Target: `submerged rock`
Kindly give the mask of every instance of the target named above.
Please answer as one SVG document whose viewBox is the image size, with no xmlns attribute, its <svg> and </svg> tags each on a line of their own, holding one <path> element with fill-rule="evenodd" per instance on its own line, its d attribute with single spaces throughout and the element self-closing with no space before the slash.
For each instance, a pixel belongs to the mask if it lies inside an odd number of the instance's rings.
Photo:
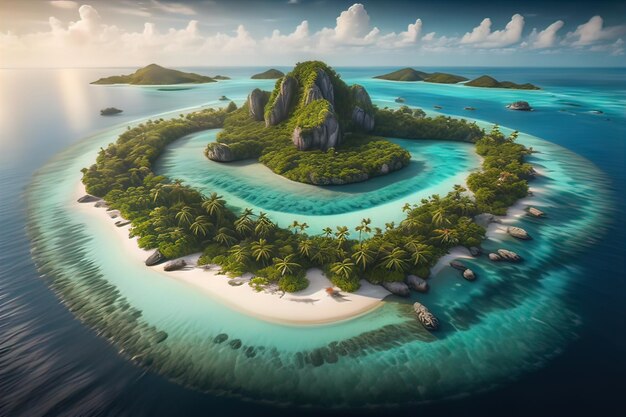
<svg viewBox="0 0 626 417">
<path fill-rule="evenodd" d="M 77 202 L 82 203 L 87 203 L 98 202 L 102 199 L 101 198 L 88 194 L 86 194 L 78 199 Z"/>
<path fill-rule="evenodd" d="M 521 261 L 522 258 L 516 253 L 515 252 L 504 249 L 499 249 L 498 248 L 497 253 L 503 260 L 511 262 L 517 262 Z"/>
<path fill-rule="evenodd" d="M 462 272 L 468 269 L 468 267 L 459 261 L 454 260 L 450 262 L 450 266 L 453 268 L 458 270 Z"/>
<path fill-rule="evenodd" d="M 507 227 L 507 233 L 512 236 L 518 239 L 523 240 L 527 240 L 531 239 L 530 235 L 523 229 L 518 227 Z"/>
<path fill-rule="evenodd" d="M 429 290 L 429 286 L 427 282 L 423 279 L 415 275 L 408 275 L 405 280 L 405 283 L 411 288 L 416 291 L 425 293 Z"/>
<path fill-rule="evenodd" d="M 499 254 L 495 253 L 489 253 L 488 257 L 489 257 L 490 260 L 495 262 L 503 260 L 502 259 L 502 258 Z"/>
<path fill-rule="evenodd" d="M 164 270 L 167 271 L 172 271 L 179 270 L 183 268 L 187 265 L 186 261 L 183 259 L 177 259 L 169 262 L 164 266 Z"/>
<path fill-rule="evenodd" d="M 287 118 L 291 104 L 297 93 L 298 83 L 296 79 L 290 76 L 286 76 L 282 79 L 278 94 L 272 104 L 271 102 L 272 107 L 268 114 L 265 117 L 266 126 L 270 126 L 278 124 Z"/>
<path fill-rule="evenodd" d="M 476 277 L 475 273 L 469 268 L 464 271 L 463 272 L 463 278 L 469 281 L 473 281 L 477 278 Z"/>
<path fill-rule="evenodd" d="M 250 94 L 247 101 L 248 103 L 249 113 L 252 118 L 258 121 L 264 121 L 264 109 L 269 99 L 270 93 L 256 88 Z"/>
<path fill-rule="evenodd" d="M 235 156 L 230 147 L 226 144 L 216 142 L 212 142 L 207 148 L 207 157 L 213 161 L 222 162 L 230 162 L 235 160 Z"/>
<path fill-rule="evenodd" d="M 517 101 L 515 102 L 510 104 L 506 106 L 508 109 L 514 110 L 527 111 L 531 111 L 532 109 L 528 102 L 524 101 Z"/>
<path fill-rule="evenodd" d="M 528 212 L 531 216 L 538 217 L 542 217 L 546 214 L 544 212 L 534 207 L 530 207 L 528 208 Z"/>
<path fill-rule="evenodd" d="M 145 261 L 145 265 L 148 266 L 152 266 L 158 264 L 162 262 L 167 259 L 161 254 L 161 253 L 157 248 Z"/>
<path fill-rule="evenodd" d="M 470 254 L 474 257 L 478 257 L 482 254 L 482 250 L 478 247 L 477 247 L 474 246 L 469 248 Z"/>
<path fill-rule="evenodd" d="M 393 294 L 396 295 L 404 297 L 408 297 L 410 294 L 410 290 L 406 283 L 400 282 L 384 282 L 382 285 L 383 287 Z"/>
<path fill-rule="evenodd" d="M 228 335 L 224 333 L 221 333 L 216 336 L 213 341 L 218 344 L 220 344 L 222 343 L 228 339 Z"/>
<path fill-rule="evenodd" d="M 397 97 L 394 101 L 398 103 L 404 103 L 406 100 L 402 97 Z"/>
<path fill-rule="evenodd" d="M 415 302 L 413 307 L 418 319 L 426 329 L 431 330 L 437 330 L 439 327 L 439 321 L 425 306 L 418 302 Z"/>
</svg>

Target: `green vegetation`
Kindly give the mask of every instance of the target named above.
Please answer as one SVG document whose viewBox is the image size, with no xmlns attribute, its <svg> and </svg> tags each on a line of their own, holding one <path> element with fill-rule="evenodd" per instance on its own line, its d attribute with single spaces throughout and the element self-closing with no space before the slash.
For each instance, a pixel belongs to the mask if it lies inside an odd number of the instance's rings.
<svg viewBox="0 0 626 417">
<path fill-rule="evenodd" d="M 429 74 L 424 72 L 415 70 L 411 68 L 405 68 L 386 74 L 373 77 L 375 78 L 393 81 L 404 81 L 408 82 L 417 81 L 423 81 Z"/>
<path fill-rule="evenodd" d="M 472 87 L 495 88 L 522 89 L 523 90 L 539 90 L 540 88 L 532 84 L 528 83 L 522 84 L 518 84 L 508 81 L 499 81 L 487 75 L 481 76 L 464 84 Z"/>
<path fill-rule="evenodd" d="M 463 119 L 456 119 L 445 116 L 440 116 L 433 118 L 429 117 L 425 117 L 425 113 L 419 109 L 411 109 L 407 106 L 403 106 L 398 110 L 382 109 L 377 109 L 375 113 L 376 125 L 373 133 L 380 136 L 413 139 L 427 139 L 450 140 L 473 142 L 479 139 L 485 133 L 474 123 L 469 123 Z"/>
<path fill-rule="evenodd" d="M 251 79 L 278 79 L 284 76 L 284 73 L 278 70 L 274 69 L 270 69 L 268 70 L 251 76 Z"/>
<path fill-rule="evenodd" d="M 437 72 L 429 75 L 423 80 L 432 83 L 457 84 L 456 83 L 469 80 L 466 78 L 461 76 L 450 74 Z"/>
<path fill-rule="evenodd" d="M 193 73 L 189 73 L 165 68 L 155 64 L 151 64 L 138 70 L 134 74 L 113 76 L 102 78 L 91 83 L 93 84 L 123 84 L 146 85 L 164 85 L 190 83 L 203 83 L 216 82 L 213 78 Z"/>
</svg>

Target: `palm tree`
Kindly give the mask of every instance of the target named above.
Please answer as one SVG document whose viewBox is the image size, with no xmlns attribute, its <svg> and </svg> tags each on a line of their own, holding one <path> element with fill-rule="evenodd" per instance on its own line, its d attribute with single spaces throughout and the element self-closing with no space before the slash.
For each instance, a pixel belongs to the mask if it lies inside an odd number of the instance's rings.
<svg viewBox="0 0 626 417">
<path fill-rule="evenodd" d="M 357 266 L 360 265 L 362 270 L 366 270 L 367 266 L 371 264 L 373 260 L 372 252 L 368 247 L 364 245 L 360 245 L 360 247 L 352 254 L 352 258 L 355 262 Z"/>
<path fill-rule="evenodd" d="M 313 246 L 313 242 L 310 240 L 305 238 L 298 243 L 298 249 L 300 254 L 310 259 L 311 250 Z"/>
<path fill-rule="evenodd" d="M 251 209 L 246 208 L 240 217 L 236 219 L 234 223 L 235 229 L 240 235 L 245 236 L 253 231 L 253 223 L 251 219 L 253 212 Z"/>
<path fill-rule="evenodd" d="M 393 222 L 387 223 L 385 223 L 385 230 L 389 231 L 394 229 L 395 227 L 395 222 L 391 221 Z"/>
<path fill-rule="evenodd" d="M 273 245 L 269 244 L 266 239 L 262 238 L 252 243 L 252 253 L 255 258 L 256 262 L 261 262 L 264 264 L 272 257 L 272 253 Z"/>
<path fill-rule="evenodd" d="M 451 245 L 453 245 L 458 243 L 458 237 L 457 232 L 453 229 L 449 229 L 445 228 L 443 229 L 438 229 L 434 230 L 435 234 L 437 235 L 437 239 L 438 239 L 443 243 Z"/>
<path fill-rule="evenodd" d="M 305 222 L 300 224 L 299 223 L 299 228 L 301 233 L 305 233 L 304 232 L 308 227 L 309 229 L 309 225 Z"/>
<path fill-rule="evenodd" d="M 420 265 L 424 265 L 428 263 L 430 258 L 432 254 L 428 246 L 422 243 L 419 240 L 415 239 L 414 240 L 410 240 L 405 244 L 405 248 L 409 251 L 410 256 L 409 257 L 412 261 L 415 266 Z"/>
<path fill-rule="evenodd" d="M 266 213 L 260 212 L 257 220 L 255 228 L 255 232 L 258 236 L 263 237 L 265 236 L 273 229 L 274 225 L 269 219 Z"/>
<path fill-rule="evenodd" d="M 327 227 L 323 229 L 324 236 L 326 237 L 330 237 L 333 233 L 333 232 L 332 228 L 328 227 Z"/>
<path fill-rule="evenodd" d="M 402 208 L 402 211 L 405 212 L 410 211 L 412 207 L 411 206 L 409 203 L 405 203 Z"/>
<path fill-rule="evenodd" d="M 388 255 L 383 258 L 383 264 L 386 269 L 401 272 L 406 268 L 407 264 L 405 259 L 406 257 L 406 252 L 399 248 L 394 248 Z"/>
<path fill-rule="evenodd" d="M 192 222 L 193 218 L 192 208 L 188 206 L 184 206 L 176 215 L 175 218 L 178 222 L 178 224 L 182 226 L 183 225 L 189 226 Z"/>
<path fill-rule="evenodd" d="M 349 279 L 352 274 L 355 264 L 348 257 L 342 261 L 333 263 L 330 268 L 331 272 L 337 275 L 346 279 Z"/>
<path fill-rule="evenodd" d="M 206 236 L 208 232 L 213 226 L 208 216 L 201 215 L 196 217 L 195 222 L 190 225 L 190 229 L 194 235 L 198 236 L 200 234 Z"/>
<path fill-rule="evenodd" d="M 209 198 L 203 201 L 202 206 L 210 216 L 212 216 L 218 219 L 221 219 L 223 213 L 225 208 L 225 201 L 221 198 L 223 197 L 214 192 L 209 196 Z"/>
<path fill-rule="evenodd" d="M 152 196 L 153 202 L 156 203 L 159 199 L 161 203 L 166 203 L 166 196 L 164 192 L 164 186 L 162 183 L 158 183 L 154 188 L 150 190 L 150 192 Z"/>
<path fill-rule="evenodd" d="M 423 226 L 423 222 L 419 221 L 417 217 L 409 215 L 408 217 L 403 220 L 400 224 L 400 227 L 406 230 L 416 230 L 422 227 Z"/>
<path fill-rule="evenodd" d="M 288 226 L 289 229 L 293 229 L 295 234 L 299 233 L 298 232 L 298 228 L 300 225 L 298 221 L 296 220 L 294 220 L 291 225 Z"/>
<path fill-rule="evenodd" d="M 232 235 L 233 233 L 234 232 L 230 229 L 226 227 L 221 227 L 218 231 L 218 232 L 214 237 L 213 239 L 217 242 L 221 244 L 226 246 L 230 246 L 236 242 L 237 242 L 237 239 Z"/>
<path fill-rule="evenodd" d="M 361 245 L 362 241 L 362 235 L 363 233 L 367 234 L 371 233 L 372 229 L 369 225 L 372 221 L 368 218 L 364 218 L 359 226 L 355 227 L 355 230 L 359 232 L 359 242 Z"/>
<path fill-rule="evenodd" d="M 435 226 L 439 226 L 445 222 L 445 223 L 449 223 L 449 221 L 444 217 L 446 213 L 445 209 L 442 207 L 440 207 L 434 211 L 432 215 L 432 222 Z"/>
<path fill-rule="evenodd" d="M 243 265 L 244 264 L 248 262 L 250 258 L 250 253 L 249 249 L 245 246 L 237 245 L 235 245 L 230 248 L 229 252 L 233 257 L 235 261 Z"/>
<path fill-rule="evenodd" d="M 287 273 L 293 273 L 294 270 L 299 268 L 302 266 L 297 263 L 292 261 L 295 255 L 291 254 L 281 258 L 274 258 L 274 263 L 276 267 L 281 273 L 282 277 Z"/>
<path fill-rule="evenodd" d="M 338 246 L 341 247 L 346 240 L 350 233 L 348 227 L 344 226 L 337 226 L 337 231 L 335 234 L 336 237 L 338 242 Z"/>
</svg>

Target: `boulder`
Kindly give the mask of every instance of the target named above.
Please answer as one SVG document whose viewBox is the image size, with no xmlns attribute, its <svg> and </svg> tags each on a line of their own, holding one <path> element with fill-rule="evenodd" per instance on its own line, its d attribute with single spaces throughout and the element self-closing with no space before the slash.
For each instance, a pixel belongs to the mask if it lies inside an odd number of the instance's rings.
<svg viewBox="0 0 626 417">
<path fill-rule="evenodd" d="M 410 294 L 410 290 L 406 283 L 400 282 L 384 282 L 382 285 L 383 287 L 393 294 L 396 295 L 404 297 L 408 297 Z"/>
<path fill-rule="evenodd" d="M 404 103 L 405 101 L 406 100 L 402 97 L 397 97 L 395 100 L 396 103 Z"/>
<path fill-rule="evenodd" d="M 453 268 L 463 272 L 464 271 L 468 269 L 464 264 L 458 261 L 455 260 L 450 262 L 450 266 Z"/>
<path fill-rule="evenodd" d="M 507 227 L 507 233 L 512 236 L 518 239 L 523 240 L 527 240 L 531 239 L 530 235 L 523 229 L 518 227 Z"/>
<path fill-rule="evenodd" d="M 471 256 L 475 257 L 479 257 L 482 253 L 482 250 L 478 247 L 472 246 L 474 247 L 470 247 L 469 249 Z"/>
<path fill-rule="evenodd" d="M 119 220 L 115 222 L 115 225 L 118 227 L 122 227 L 130 224 L 131 222 L 132 221 L 124 220 Z"/>
<path fill-rule="evenodd" d="M 495 262 L 503 260 L 502 259 L 502 258 L 499 254 L 495 253 L 489 253 L 488 257 L 489 257 L 490 260 Z"/>
<path fill-rule="evenodd" d="M 97 201 L 95 205 L 96 208 L 109 208 L 108 204 L 103 200 L 99 200 L 101 201 Z"/>
<path fill-rule="evenodd" d="M 427 292 L 429 288 L 429 286 L 427 282 L 423 279 L 415 275 L 408 275 L 406 278 L 405 283 L 411 288 L 416 291 L 421 292 Z"/>
<path fill-rule="evenodd" d="M 258 121 L 264 121 L 264 109 L 269 99 L 270 93 L 257 88 L 252 91 L 248 97 L 247 101 L 248 105 L 249 113 L 252 118 Z"/>
<path fill-rule="evenodd" d="M 82 203 L 86 203 L 97 202 L 101 200 L 101 198 L 88 194 L 86 194 L 78 199 L 77 202 Z"/>
<path fill-rule="evenodd" d="M 538 217 L 542 217 L 546 214 L 544 212 L 534 207 L 530 207 L 528 208 L 528 212 L 531 216 Z"/>
<path fill-rule="evenodd" d="M 488 213 L 483 213 L 475 216 L 474 217 L 474 222 L 478 225 L 484 228 L 487 228 L 490 223 L 500 223 L 500 221 L 495 215 Z"/>
<path fill-rule="evenodd" d="M 463 273 L 463 278 L 469 281 L 473 281 L 476 279 L 476 275 L 475 274 L 472 270 L 468 268 Z"/>
<path fill-rule="evenodd" d="M 507 108 L 512 110 L 527 111 L 531 111 L 532 109 L 528 102 L 524 101 L 517 101 L 515 102 L 510 104 L 506 106 Z"/>
<path fill-rule="evenodd" d="M 290 110 L 291 104 L 297 93 L 298 83 L 296 79 L 290 76 L 286 76 L 282 79 L 278 94 L 275 98 L 273 103 L 270 103 L 272 107 L 270 112 L 265 117 L 266 126 L 276 125 L 286 119 Z"/>
<path fill-rule="evenodd" d="M 295 128 L 292 135 L 292 139 L 294 144 L 298 150 L 303 150 L 320 149 L 324 151 L 339 145 L 341 136 L 339 124 L 335 115 L 331 110 L 327 110 L 324 121 L 319 125 L 310 129 L 302 129 L 299 125 Z"/>
<path fill-rule="evenodd" d="M 521 261 L 522 258 L 516 253 L 515 252 L 504 249 L 498 249 L 497 252 L 498 254 L 503 260 L 511 262 L 517 262 Z"/>
<path fill-rule="evenodd" d="M 418 319 L 426 329 L 431 330 L 437 330 L 439 327 L 439 321 L 425 306 L 418 302 L 415 302 L 413 306 L 415 312 Z"/>
<path fill-rule="evenodd" d="M 164 269 L 166 271 L 172 271 L 179 270 L 183 268 L 187 265 L 186 261 L 183 259 L 177 259 L 169 262 L 165 264 Z"/>
<path fill-rule="evenodd" d="M 230 147 L 226 144 L 216 142 L 212 142 L 207 148 L 207 157 L 213 161 L 222 162 L 229 162 L 235 160 L 235 156 Z"/>
<path fill-rule="evenodd" d="M 166 259 L 161 253 L 158 249 L 145 260 L 145 265 L 148 266 L 152 266 L 158 264 L 162 262 Z"/>
<path fill-rule="evenodd" d="M 118 210 L 108 210 L 107 213 L 110 218 L 114 219 L 120 216 L 120 211 Z"/>
</svg>

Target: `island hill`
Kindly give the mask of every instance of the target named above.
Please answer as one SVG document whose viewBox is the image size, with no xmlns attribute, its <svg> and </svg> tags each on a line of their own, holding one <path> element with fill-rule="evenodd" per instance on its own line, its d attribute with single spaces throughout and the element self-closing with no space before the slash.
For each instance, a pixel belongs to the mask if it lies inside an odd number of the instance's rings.
<svg viewBox="0 0 626 417">
<path fill-rule="evenodd" d="M 412 68 L 405 68 L 387 74 L 376 76 L 374 78 L 387 80 L 408 82 L 421 81 L 432 83 L 455 84 L 464 82 L 464 85 L 473 87 L 517 89 L 528 90 L 539 90 L 540 88 L 530 83 L 518 84 L 508 81 L 499 81 L 492 77 L 485 75 L 469 81 L 468 78 L 452 74 L 438 72 L 432 73 L 428 73 L 416 70 Z"/>
<path fill-rule="evenodd" d="M 319 185 L 339 185 L 363 181 L 401 169 L 409 164 L 410 154 L 404 148 L 385 139 L 380 136 L 414 138 L 415 133 L 431 139 L 440 138 L 472 141 L 480 135 L 479 129 L 466 123 L 450 119 L 443 120 L 424 118 L 424 113 L 405 107 L 397 111 L 379 110 L 373 104 L 365 88 L 359 85 L 347 86 L 330 66 L 318 61 L 298 63 L 293 71 L 278 80 L 272 92 L 253 90 L 242 108 L 227 114 L 223 131 L 218 134 L 217 141 L 209 144 L 204 152 L 209 159 L 220 162 L 227 162 L 255 158 L 278 174 L 295 181 Z"/>
<path fill-rule="evenodd" d="M 261 73 L 255 74 L 251 76 L 251 79 L 277 79 L 282 78 L 285 74 L 281 71 L 274 69 L 270 69 Z"/>
<path fill-rule="evenodd" d="M 124 75 L 119 75 L 102 78 L 91 83 L 100 85 L 117 84 L 148 85 L 162 85 L 185 84 L 195 84 L 216 82 L 218 80 L 225 80 L 230 78 L 219 75 L 212 77 L 165 68 L 155 64 L 151 64 L 138 70 L 132 74 Z"/>
</svg>

